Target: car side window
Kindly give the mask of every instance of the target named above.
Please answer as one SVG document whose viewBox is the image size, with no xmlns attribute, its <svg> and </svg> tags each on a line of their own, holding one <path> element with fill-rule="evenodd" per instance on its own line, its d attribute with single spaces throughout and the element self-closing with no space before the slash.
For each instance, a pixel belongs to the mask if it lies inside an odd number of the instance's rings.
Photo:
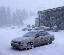
<svg viewBox="0 0 64 55">
<path fill-rule="evenodd" d="M 46 34 L 46 32 L 41 31 L 40 33 L 39 31 L 39 36 L 45 36 Z"/>
</svg>

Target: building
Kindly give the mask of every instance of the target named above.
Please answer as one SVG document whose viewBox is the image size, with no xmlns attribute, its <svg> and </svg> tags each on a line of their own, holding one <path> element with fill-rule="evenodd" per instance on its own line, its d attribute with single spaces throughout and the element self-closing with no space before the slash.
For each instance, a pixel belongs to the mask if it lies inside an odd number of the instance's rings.
<svg viewBox="0 0 64 55">
<path fill-rule="evenodd" d="M 35 26 L 41 26 L 52 27 L 57 26 L 59 30 L 60 29 L 64 29 L 64 6 L 60 7 L 54 8 L 53 9 L 49 9 L 41 11 L 38 11 L 38 16 L 35 20 Z"/>
</svg>

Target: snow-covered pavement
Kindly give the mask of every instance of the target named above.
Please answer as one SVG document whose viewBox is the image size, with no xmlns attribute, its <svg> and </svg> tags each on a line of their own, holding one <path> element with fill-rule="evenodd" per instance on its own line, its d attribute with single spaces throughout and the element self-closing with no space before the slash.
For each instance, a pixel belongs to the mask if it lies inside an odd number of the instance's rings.
<svg viewBox="0 0 64 55">
<path fill-rule="evenodd" d="M 16 29 L 7 28 L 3 29 L 5 28 L 0 28 L 0 55 L 64 55 L 64 31 L 55 32 L 51 32 L 49 33 L 54 34 L 55 38 L 55 42 L 54 40 L 53 43 L 49 45 L 42 46 L 31 49 L 30 50 L 20 51 L 12 49 L 10 45 L 11 40 L 17 37 L 23 36 L 22 35 L 26 32 L 21 31 L 21 27 L 20 29 L 16 28 Z"/>
</svg>

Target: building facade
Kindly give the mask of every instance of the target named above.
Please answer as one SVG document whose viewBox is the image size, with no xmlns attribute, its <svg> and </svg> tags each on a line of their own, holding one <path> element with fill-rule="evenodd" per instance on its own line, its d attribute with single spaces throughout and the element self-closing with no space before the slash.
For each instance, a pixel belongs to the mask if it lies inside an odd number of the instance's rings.
<svg viewBox="0 0 64 55">
<path fill-rule="evenodd" d="M 49 9 L 41 11 L 38 11 L 38 18 L 35 19 L 35 26 L 41 26 L 52 27 L 57 26 L 59 30 L 60 29 L 64 29 L 64 6 L 60 7 L 54 8 L 53 9 Z"/>
</svg>

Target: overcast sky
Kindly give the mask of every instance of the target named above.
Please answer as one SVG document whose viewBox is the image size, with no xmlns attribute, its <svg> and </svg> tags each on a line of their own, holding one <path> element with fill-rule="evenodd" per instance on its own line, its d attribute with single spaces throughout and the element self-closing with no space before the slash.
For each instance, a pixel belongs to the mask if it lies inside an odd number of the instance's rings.
<svg viewBox="0 0 64 55">
<path fill-rule="evenodd" d="M 37 10 L 41 10 L 51 8 L 62 6 L 64 5 L 64 0 L 0 0 L 0 6 L 4 6 L 9 7 L 13 10 L 17 9 L 15 8 L 22 9 L 33 10 L 33 11 Z"/>
</svg>

